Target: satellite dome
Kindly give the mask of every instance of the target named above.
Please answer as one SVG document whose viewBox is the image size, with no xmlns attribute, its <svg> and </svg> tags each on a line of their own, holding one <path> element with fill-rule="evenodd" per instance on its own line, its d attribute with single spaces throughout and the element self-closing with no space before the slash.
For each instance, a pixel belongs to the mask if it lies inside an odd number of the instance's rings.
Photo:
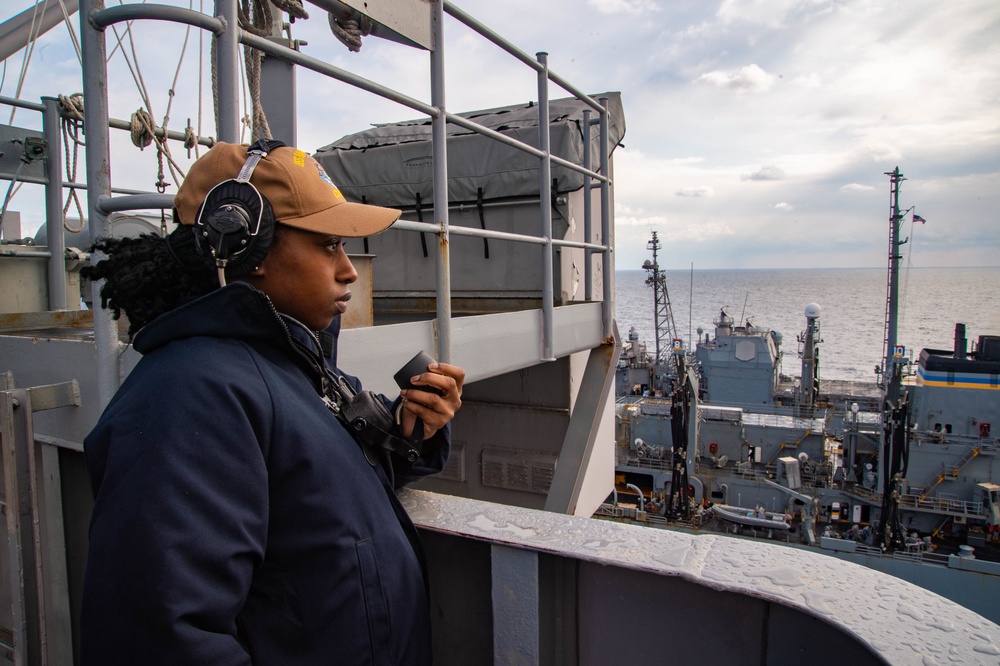
<svg viewBox="0 0 1000 666">
<path fill-rule="evenodd" d="M 805 308 L 805 318 L 810 319 L 819 318 L 820 316 L 821 310 L 820 306 L 816 303 L 809 303 Z"/>
</svg>

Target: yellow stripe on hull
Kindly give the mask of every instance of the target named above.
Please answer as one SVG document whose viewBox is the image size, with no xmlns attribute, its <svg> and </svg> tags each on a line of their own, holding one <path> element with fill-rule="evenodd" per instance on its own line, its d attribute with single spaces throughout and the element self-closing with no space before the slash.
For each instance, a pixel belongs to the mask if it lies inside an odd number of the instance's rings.
<svg viewBox="0 0 1000 666">
<path fill-rule="evenodd" d="M 984 383 L 977 383 L 956 381 L 954 382 L 930 380 L 919 375 L 917 377 L 917 385 L 930 387 L 953 388 L 999 391 L 1000 385 L 992 385 Z"/>
</svg>

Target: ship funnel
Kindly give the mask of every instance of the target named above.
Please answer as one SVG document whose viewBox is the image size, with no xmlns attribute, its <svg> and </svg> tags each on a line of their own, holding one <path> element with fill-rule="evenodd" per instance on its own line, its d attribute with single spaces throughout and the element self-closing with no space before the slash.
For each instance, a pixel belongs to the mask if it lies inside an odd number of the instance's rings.
<svg viewBox="0 0 1000 666">
<path fill-rule="evenodd" d="M 966 328 L 965 324 L 960 323 L 956 323 L 955 327 L 954 344 L 954 357 L 957 359 L 964 359 L 967 355 L 967 347 Z"/>
</svg>

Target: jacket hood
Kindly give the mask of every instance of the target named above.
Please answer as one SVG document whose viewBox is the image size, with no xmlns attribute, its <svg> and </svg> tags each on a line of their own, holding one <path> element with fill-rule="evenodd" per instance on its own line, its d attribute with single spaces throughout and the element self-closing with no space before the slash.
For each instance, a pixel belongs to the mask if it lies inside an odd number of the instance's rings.
<svg viewBox="0 0 1000 666">
<path fill-rule="evenodd" d="M 204 336 L 246 339 L 273 339 L 277 335 L 285 337 L 282 320 L 265 294 L 244 282 L 234 282 L 157 317 L 134 336 L 133 345 L 137 352 L 146 354 L 172 341 L 184 338 Z M 289 329 L 303 329 L 296 332 L 296 336 L 312 337 L 300 323 Z M 285 317 L 288 322 L 298 323 Z"/>
</svg>

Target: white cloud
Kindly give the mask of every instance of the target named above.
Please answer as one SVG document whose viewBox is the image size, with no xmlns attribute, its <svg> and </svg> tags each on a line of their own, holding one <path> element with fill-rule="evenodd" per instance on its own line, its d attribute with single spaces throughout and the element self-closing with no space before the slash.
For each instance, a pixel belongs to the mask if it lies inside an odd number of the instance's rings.
<svg viewBox="0 0 1000 666">
<path fill-rule="evenodd" d="M 741 175 L 741 180 L 760 181 L 770 181 L 783 180 L 786 176 L 785 172 L 776 166 L 772 165 L 766 165 L 754 173 Z"/>
<path fill-rule="evenodd" d="M 587 4 L 602 14 L 620 14 L 622 13 L 635 15 L 661 11 L 653 0 L 588 0 Z"/>
<path fill-rule="evenodd" d="M 795 207 L 791 204 L 785 202 L 781 202 L 774 205 L 774 208 L 783 211 L 792 211 Z"/>
<path fill-rule="evenodd" d="M 744 22 L 776 28 L 785 24 L 788 14 L 803 2 L 799 0 L 724 0 L 717 11 L 717 17 L 725 23 Z"/>
<path fill-rule="evenodd" d="M 841 187 L 839 191 L 848 192 L 858 192 L 873 191 L 874 187 L 869 185 L 865 185 L 857 183 L 850 183 Z"/>
<path fill-rule="evenodd" d="M 775 77 L 765 71 L 759 66 L 754 63 L 740 68 L 737 72 L 714 71 L 703 74 L 694 81 L 696 82 L 705 82 L 720 88 L 732 90 L 740 94 L 751 92 L 762 92 L 770 89 L 773 84 Z"/>
<path fill-rule="evenodd" d="M 858 146 L 856 153 L 860 156 L 866 157 L 877 163 L 894 162 L 903 159 L 903 154 L 897 147 L 879 142 L 874 143 L 869 143 Z"/>
<path fill-rule="evenodd" d="M 714 189 L 708 186 L 693 186 L 682 188 L 676 191 L 675 195 L 679 197 L 685 197 L 702 198 L 711 197 L 715 194 Z"/>
<path fill-rule="evenodd" d="M 820 76 L 814 72 L 797 76 L 793 79 L 793 83 L 801 87 L 811 89 L 820 88 L 822 84 Z"/>
<path fill-rule="evenodd" d="M 689 224 L 681 226 L 667 235 L 670 240 L 688 240 L 696 242 L 704 242 L 735 235 L 734 230 L 727 224 L 723 222 L 708 221 L 706 222 Z"/>
<path fill-rule="evenodd" d="M 616 213 L 615 223 L 617 228 L 625 226 L 634 227 L 662 226 L 666 224 L 666 218 L 662 216 L 634 217 L 635 216 L 618 216 Z"/>
</svg>

